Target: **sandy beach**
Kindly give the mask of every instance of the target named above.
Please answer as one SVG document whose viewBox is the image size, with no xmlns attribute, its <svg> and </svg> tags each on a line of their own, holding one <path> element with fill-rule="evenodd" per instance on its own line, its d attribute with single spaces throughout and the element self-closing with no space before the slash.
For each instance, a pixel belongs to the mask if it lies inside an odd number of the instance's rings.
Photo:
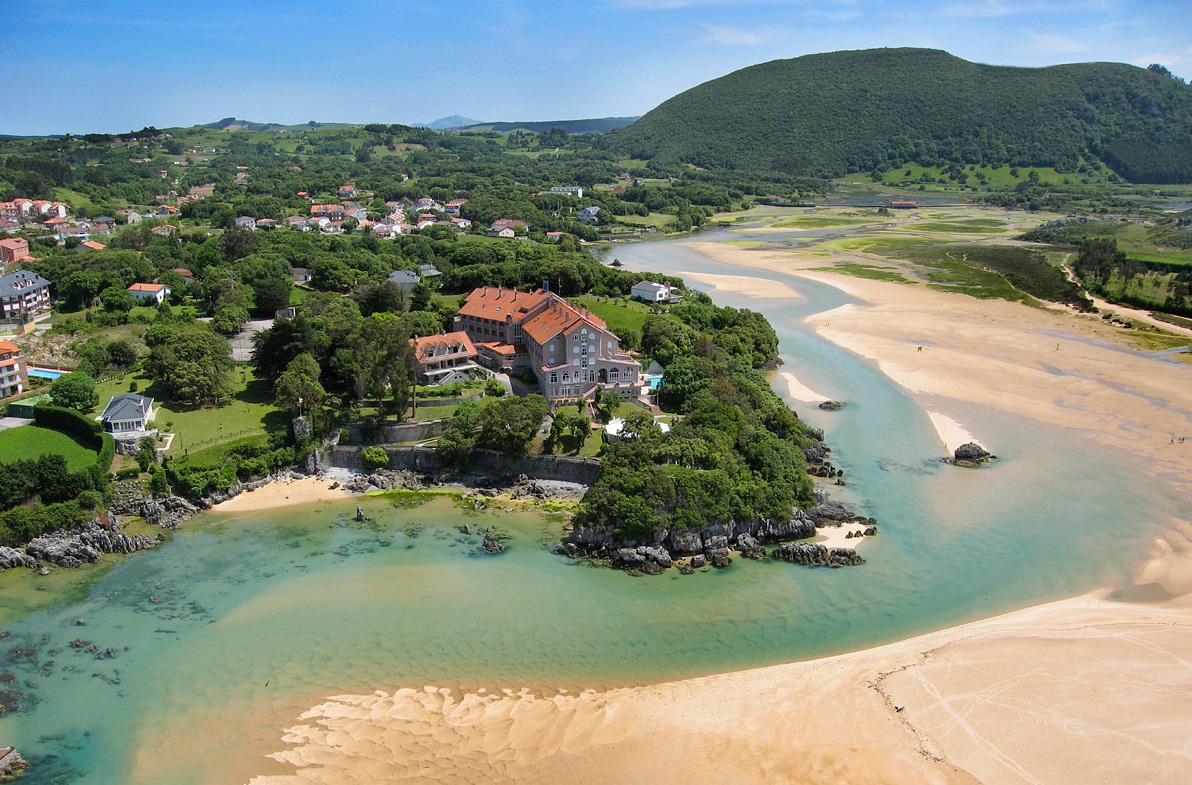
<svg viewBox="0 0 1192 785">
<path fill-rule="evenodd" d="M 258 512 L 284 506 L 313 503 L 323 501 L 339 501 L 359 495 L 339 487 L 331 488 L 332 485 L 340 485 L 331 479 L 320 479 L 313 476 L 299 479 L 287 479 L 273 482 L 251 491 L 247 491 L 214 506 L 214 511 L 227 513 L 250 512 Z"/>
<path fill-rule="evenodd" d="M 1192 524 L 1173 518 L 1132 588 L 1134 601 L 1115 600 L 1108 589 L 841 656 L 636 688 L 576 694 L 458 694 L 433 687 L 332 697 L 299 718 L 281 737 L 273 759 L 296 767 L 291 775 L 256 777 L 252 785 L 387 782 L 639 783 L 643 782 L 740 783 L 1183 783 L 1192 779 L 1192 750 L 1186 739 L 1192 716 Z M 750 251 L 723 244 L 691 244 L 712 257 L 738 266 L 804 275 L 848 291 L 864 301 L 813 317 L 817 331 L 834 342 L 871 360 L 919 400 L 948 449 L 973 439 L 996 451 L 987 434 L 974 434 L 949 407 L 955 402 L 975 403 L 1060 426 L 1118 450 L 1129 464 L 1192 499 L 1192 445 L 1170 441 L 1192 433 L 1192 367 L 1129 347 L 1119 331 L 1092 317 L 823 272 L 824 258 Z M 717 275 L 716 288 L 753 291 L 759 280 L 744 273 L 741 280 Z M 785 380 L 795 399 L 822 398 L 790 373 Z"/>
</svg>

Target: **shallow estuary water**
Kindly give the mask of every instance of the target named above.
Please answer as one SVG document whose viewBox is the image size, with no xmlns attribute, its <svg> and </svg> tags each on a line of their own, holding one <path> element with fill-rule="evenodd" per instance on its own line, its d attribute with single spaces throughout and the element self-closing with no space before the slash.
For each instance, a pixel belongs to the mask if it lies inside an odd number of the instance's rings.
<svg viewBox="0 0 1192 785">
<path fill-rule="evenodd" d="M 22 710 L 0 718 L 0 746 L 13 744 L 36 765 L 25 778 L 30 783 L 233 782 L 281 768 L 260 756 L 280 747 L 281 730 L 325 696 L 430 684 L 465 690 L 574 690 L 653 682 L 844 652 L 1124 580 L 1145 553 L 1157 520 L 1175 505 L 1160 489 L 1125 478 L 1130 468 L 1070 433 L 974 407 L 949 404 L 949 414 L 994 445 L 1002 460 L 982 471 L 963 471 L 939 463 L 943 448 L 921 407 L 868 363 L 817 338 L 800 320 L 848 301 L 837 289 L 778 275 L 733 270 L 670 241 L 617 247 L 614 254 L 631 269 L 752 275 L 791 285 L 806 297 L 798 302 L 713 293 L 718 303 L 761 310 L 779 331 L 784 367 L 808 387 L 850 405 L 832 414 L 792 400 L 802 417 L 822 428 L 850 485 L 833 494 L 879 521 L 880 536 L 864 545 L 865 566 L 832 571 L 739 560 L 726 570 L 643 578 L 578 565 L 550 553 L 562 523 L 547 516 L 500 511 L 465 512 L 444 499 L 409 508 L 379 497 L 361 501 L 372 522 L 354 522 L 355 503 L 320 503 L 266 513 L 203 514 L 157 550 L 125 559 L 96 579 L 89 594 L 12 620 L 3 643 L 4 690 L 17 693 Z M 479 536 L 459 533 L 464 522 L 474 529 L 494 525 L 511 536 L 506 554 L 479 556 Z M 18 598 L 33 578 L 18 586 L 6 576 L 0 590 Z"/>
</svg>

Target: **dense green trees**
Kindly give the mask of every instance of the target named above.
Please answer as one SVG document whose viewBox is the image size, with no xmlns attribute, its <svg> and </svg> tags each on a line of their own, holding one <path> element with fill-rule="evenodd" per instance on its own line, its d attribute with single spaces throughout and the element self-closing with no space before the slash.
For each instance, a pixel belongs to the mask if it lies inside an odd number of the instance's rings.
<svg viewBox="0 0 1192 785">
<path fill-rule="evenodd" d="M 151 352 L 145 361 L 145 370 L 166 392 L 172 399 L 196 404 L 214 399 L 225 393 L 228 387 L 228 376 L 232 367 L 230 347 L 227 340 L 214 332 L 205 324 L 192 320 L 159 320 L 146 332 L 145 341 Z"/>
<path fill-rule="evenodd" d="M 820 54 L 759 64 L 702 84 L 668 100 L 630 126 L 610 133 L 605 143 L 614 151 L 660 162 L 683 163 L 714 170 L 773 171 L 831 177 L 858 172 L 882 171 L 913 162 L 926 166 L 993 163 L 1052 167 L 1073 172 L 1081 161 L 1102 161 L 1133 182 L 1192 182 L 1192 145 L 1186 133 L 1192 118 L 1192 89 L 1162 73 L 1114 63 L 1092 63 L 1029 69 L 972 64 L 941 51 L 917 49 L 876 49 Z"/>
<path fill-rule="evenodd" d="M 98 403 L 98 395 L 95 389 L 95 381 L 89 374 L 79 371 L 61 376 L 52 383 L 50 389 L 51 398 L 55 406 L 74 409 L 80 411 L 88 411 Z"/>
</svg>

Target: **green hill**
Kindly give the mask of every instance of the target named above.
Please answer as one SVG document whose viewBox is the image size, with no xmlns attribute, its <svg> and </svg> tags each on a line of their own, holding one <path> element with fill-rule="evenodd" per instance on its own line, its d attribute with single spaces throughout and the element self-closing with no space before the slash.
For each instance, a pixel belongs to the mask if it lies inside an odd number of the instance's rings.
<svg viewBox="0 0 1192 785">
<path fill-rule="evenodd" d="M 782 172 L 820 176 L 835 176 L 905 165 L 997 164 L 1052 167 L 1064 172 L 1102 163 L 1130 182 L 1192 183 L 1192 88 L 1167 74 L 1118 63 L 1085 63 L 1031 69 L 974 64 L 938 50 L 902 48 L 836 52 L 758 64 L 698 86 L 667 100 L 630 126 L 609 135 L 611 149 L 633 157 L 708 168 Z"/>
</svg>

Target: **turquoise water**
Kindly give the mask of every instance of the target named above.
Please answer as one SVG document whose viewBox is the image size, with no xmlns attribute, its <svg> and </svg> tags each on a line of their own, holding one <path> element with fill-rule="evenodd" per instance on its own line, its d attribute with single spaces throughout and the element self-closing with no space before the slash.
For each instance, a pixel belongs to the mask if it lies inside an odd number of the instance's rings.
<svg viewBox="0 0 1192 785">
<path fill-rule="evenodd" d="M 0 718 L 0 744 L 13 744 L 36 763 L 27 782 L 237 782 L 278 767 L 260 756 L 279 748 L 281 730 L 325 696 L 433 684 L 463 690 L 529 687 L 545 691 L 645 683 L 843 652 L 1123 580 L 1144 553 L 1157 520 L 1176 505 L 1160 488 L 1130 479 L 1131 468 L 1071 433 L 975 407 L 948 406 L 948 412 L 991 443 L 1003 460 L 989 470 L 965 471 L 940 464 L 937 436 L 919 406 L 867 363 L 822 341 L 799 323 L 804 315 L 848 301 L 835 289 L 770 275 L 808 295 L 805 303 L 716 295 L 718 302 L 763 310 L 778 329 L 785 367 L 814 389 L 850 404 L 832 414 L 795 403 L 801 415 L 825 431 L 850 484 L 836 494 L 880 522 L 881 535 L 866 545 L 864 567 L 833 571 L 740 561 L 727 570 L 643 579 L 578 565 L 550 553 L 560 521 L 524 513 L 465 513 L 443 499 L 414 509 L 366 499 L 370 523 L 354 523 L 355 504 L 322 503 L 270 513 L 207 514 L 193 520 L 160 549 L 127 559 L 99 578 L 87 598 L 32 614 L 10 625 L 3 646 L 5 689 L 20 692 L 23 710 Z M 652 243 L 616 249 L 623 263 L 666 271 L 733 272 L 672 243 Z M 507 530 L 510 549 L 497 557 L 477 555 L 479 536 L 459 534 L 463 522 Z M 113 651 L 114 659 L 69 646 L 76 638 Z"/>
</svg>

